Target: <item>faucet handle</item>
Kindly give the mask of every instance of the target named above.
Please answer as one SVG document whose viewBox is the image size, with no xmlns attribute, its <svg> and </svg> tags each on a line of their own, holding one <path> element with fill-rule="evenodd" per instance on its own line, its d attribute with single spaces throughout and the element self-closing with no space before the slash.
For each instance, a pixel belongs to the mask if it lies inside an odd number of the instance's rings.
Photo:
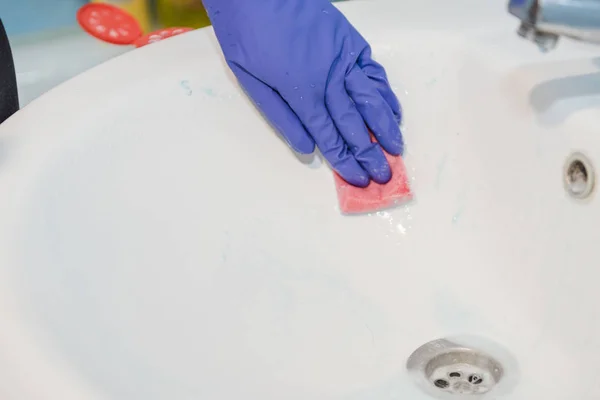
<svg viewBox="0 0 600 400">
<path fill-rule="evenodd" d="M 517 33 L 520 36 L 535 43 L 541 51 L 546 52 L 555 48 L 560 36 L 552 32 L 545 32 L 540 26 L 540 17 L 541 7 L 540 0 L 509 0 L 508 9 L 509 13 L 518 18 L 521 22 Z"/>
<path fill-rule="evenodd" d="M 508 8 L 509 13 L 517 17 L 522 22 L 518 34 L 533 41 L 543 50 L 549 50 L 555 46 L 559 37 L 563 36 L 590 43 L 600 44 L 600 0 L 509 0 Z"/>
<path fill-rule="evenodd" d="M 535 43 L 542 52 L 547 52 L 555 48 L 558 42 L 559 36 L 555 34 L 551 33 L 543 32 L 537 29 L 534 25 L 527 22 L 522 22 L 517 32 L 519 36 L 524 38 Z"/>
</svg>

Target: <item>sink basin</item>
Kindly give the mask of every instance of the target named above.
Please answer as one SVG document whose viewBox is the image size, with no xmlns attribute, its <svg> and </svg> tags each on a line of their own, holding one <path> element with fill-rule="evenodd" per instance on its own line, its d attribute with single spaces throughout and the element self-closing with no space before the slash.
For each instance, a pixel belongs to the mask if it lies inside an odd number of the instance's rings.
<svg viewBox="0 0 600 400">
<path fill-rule="evenodd" d="M 203 29 L 127 53 L 66 82 L 30 103 L 0 127 L 0 397 L 4 400 L 41 400 L 342 399 L 346 400 L 460 398 L 406 370 L 408 358 L 421 346 L 435 339 L 451 339 L 463 349 L 481 351 L 498 362 L 504 374 L 486 398 L 498 400 L 589 400 L 600 398 L 596 367 L 600 348 L 600 306 L 597 300 L 599 206 L 593 192 L 583 200 L 570 196 L 565 185 L 564 164 L 576 151 L 586 156 L 589 179 L 600 160 L 600 93 L 597 49 L 564 41 L 554 53 L 544 55 L 515 35 L 516 24 L 500 2 L 473 0 L 380 1 L 341 2 L 340 8 L 372 44 L 375 57 L 384 64 L 404 107 L 407 166 L 416 200 L 394 210 L 354 217 L 339 214 L 331 170 L 317 157 L 296 157 L 244 96 L 222 60 L 212 29 Z"/>
</svg>

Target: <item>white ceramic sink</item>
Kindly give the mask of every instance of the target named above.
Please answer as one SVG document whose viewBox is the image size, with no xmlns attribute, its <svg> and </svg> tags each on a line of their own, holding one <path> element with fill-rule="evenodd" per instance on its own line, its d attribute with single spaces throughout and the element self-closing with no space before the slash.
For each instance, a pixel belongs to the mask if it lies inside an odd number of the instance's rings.
<svg viewBox="0 0 600 400">
<path fill-rule="evenodd" d="M 562 167 L 571 153 L 578 150 L 600 166 L 600 93 L 597 48 L 565 42 L 546 56 L 515 35 L 516 21 L 507 15 L 503 2 L 420 0 L 346 2 L 340 7 L 372 44 L 374 54 L 386 67 L 404 107 L 407 157 L 415 201 L 399 209 L 370 216 L 348 217 L 338 213 L 332 173 L 318 158 L 298 160 L 272 131 L 243 94 L 224 65 L 211 29 L 201 30 L 133 51 L 79 76 L 35 100 L 0 127 L 0 399 L 33 400 L 349 399 L 430 399 L 440 392 L 422 390 L 405 370 L 408 357 L 421 345 L 437 338 L 456 338 L 464 346 L 493 342 L 486 350 L 503 363 L 505 376 L 486 398 L 497 400 L 592 400 L 600 397 L 597 363 L 600 356 L 600 304 L 597 294 L 600 252 L 596 237 L 600 215 L 597 196 L 578 202 L 565 195 Z"/>
</svg>

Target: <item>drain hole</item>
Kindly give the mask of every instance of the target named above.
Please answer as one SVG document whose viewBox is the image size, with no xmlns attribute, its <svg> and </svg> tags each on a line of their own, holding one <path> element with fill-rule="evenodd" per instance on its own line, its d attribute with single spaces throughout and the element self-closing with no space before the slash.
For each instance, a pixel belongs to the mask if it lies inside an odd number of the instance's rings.
<svg viewBox="0 0 600 400">
<path fill-rule="evenodd" d="M 468 379 L 469 383 L 476 385 L 482 384 L 483 380 L 479 375 L 475 374 L 471 375 L 470 375 Z"/>
<path fill-rule="evenodd" d="M 582 161 L 578 160 L 575 160 L 569 167 L 569 171 L 568 169 L 569 174 L 573 175 L 584 180 L 588 180 L 588 174 L 587 169 L 585 165 Z"/>
<path fill-rule="evenodd" d="M 565 186 L 567 191 L 570 196 L 581 199 L 588 197 L 591 193 L 594 187 L 594 171 L 591 162 L 582 153 L 574 153 L 568 158 L 564 171 Z"/>
<path fill-rule="evenodd" d="M 439 379 L 435 381 L 434 384 L 437 387 L 443 389 L 447 388 L 449 386 L 449 382 L 443 379 Z"/>
<path fill-rule="evenodd" d="M 451 372 L 450 374 L 449 372 L 449 377 L 452 378 L 461 378 L 462 374 L 459 372 Z"/>
</svg>

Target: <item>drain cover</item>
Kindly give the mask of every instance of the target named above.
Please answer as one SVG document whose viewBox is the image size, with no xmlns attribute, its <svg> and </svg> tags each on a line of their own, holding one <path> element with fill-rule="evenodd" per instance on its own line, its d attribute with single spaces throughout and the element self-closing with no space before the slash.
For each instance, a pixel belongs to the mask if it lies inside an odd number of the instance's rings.
<svg viewBox="0 0 600 400">
<path fill-rule="evenodd" d="M 461 348 L 445 353 L 440 354 L 432 358 L 427 364 L 424 371 L 428 380 L 437 388 L 451 393 L 466 394 L 482 394 L 487 392 L 492 389 L 502 376 L 502 369 L 498 363 L 490 357 L 478 353 L 469 349 Z"/>
<path fill-rule="evenodd" d="M 483 394 L 493 389 L 504 376 L 504 370 L 500 363 L 490 356 L 475 349 L 455 344 L 447 340 L 442 339 L 426 343 L 414 352 L 408 360 L 407 365 L 409 372 L 421 377 L 420 382 L 429 387 L 428 393 L 436 394 L 475 395 Z"/>
</svg>

